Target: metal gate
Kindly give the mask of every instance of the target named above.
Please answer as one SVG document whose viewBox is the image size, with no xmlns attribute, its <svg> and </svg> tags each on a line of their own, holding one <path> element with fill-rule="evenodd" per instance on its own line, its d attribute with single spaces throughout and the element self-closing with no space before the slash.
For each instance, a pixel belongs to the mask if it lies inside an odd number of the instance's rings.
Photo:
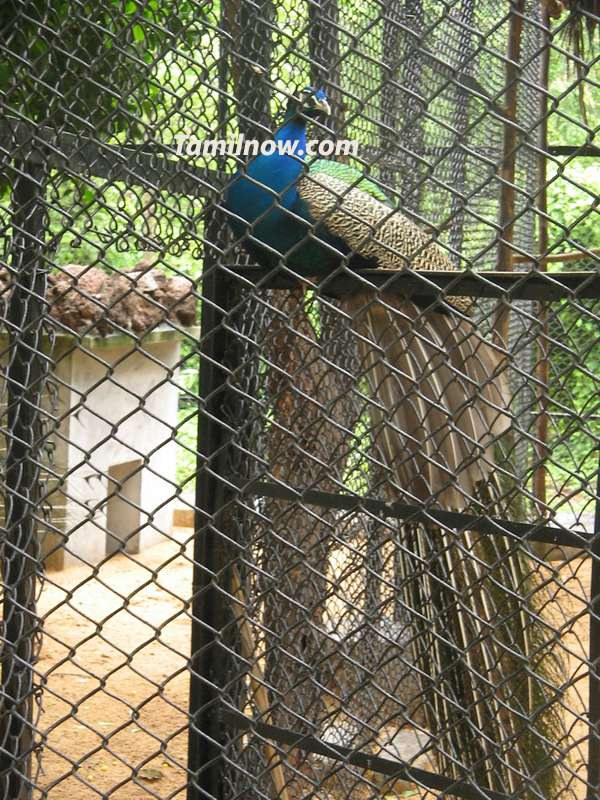
<svg viewBox="0 0 600 800">
<path fill-rule="evenodd" d="M 359 798 L 600 798 L 600 578 L 598 264 L 596 145 L 598 4 L 536 1 L 320 0 L 298 4 L 280 0 L 15 2 L 0 6 L 3 60 L 0 66 L 1 239 L 3 477 L 0 780 L 2 798 Z M 204 147 L 207 140 L 269 139 L 288 104 L 306 85 L 325 88 L 332 114 L 314 137 L 356 141 L 358 152 L 338 159 L 359 168 L 438 247 L 453 269 L 423 270 L 416 255 L 401 269 L 353 269 L 347 259 L 328 276 L 298 275 L 283 252 L 273 268 L 253 263 L 232 231 L 224 197 L 244 152 Z"/>
</svg>

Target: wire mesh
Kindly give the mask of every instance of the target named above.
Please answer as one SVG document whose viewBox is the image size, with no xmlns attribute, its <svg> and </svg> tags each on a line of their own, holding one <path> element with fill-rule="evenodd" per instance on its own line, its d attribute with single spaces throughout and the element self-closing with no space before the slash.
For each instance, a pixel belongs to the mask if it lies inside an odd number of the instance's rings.
<svg viewBox="0 0 600 800">
<path fill-rule="evenodd" d="M 15 2 L 0 6 L 4 66 L 0 67 L 2 402 L 3 451 L 0 795 L 4 798 L 301 798 L 437 797 L 591 799 L 600 797 L 600 503 L 597 489 L 599 428 L 597 181 L 581 164 L 595 152 L 598 18 L 596 3 L 380 0 L 169 2 Z M 259 193 L 237 208 L 230 191 L 252 168 L 243 154 L 201 153 L 201 140 L 269 139 L 289 109 L 318 140 L 355 140 L 359 150 L 339 157 L 337 173 L 311 158 L 283 185 L 269 169 L 251 180 L 268 188 L 269 202 Z M 331 113 L 324 120 L 301 103 L 324 88 Z M 289 209 L 290 185 L 302 202 Z M 413 232 L 409 249 L 397 230 Z"/>
</svg>

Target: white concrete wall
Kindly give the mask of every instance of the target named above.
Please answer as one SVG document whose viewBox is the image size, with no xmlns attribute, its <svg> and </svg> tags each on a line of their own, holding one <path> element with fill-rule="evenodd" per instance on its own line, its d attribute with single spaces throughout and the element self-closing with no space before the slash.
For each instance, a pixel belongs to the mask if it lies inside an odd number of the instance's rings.
<svg viewBox="0 0 600 800">
<path fill-rule="evenodd" d="M 171 437 L 177 421 L 178 391 L 169 380 L 169 369 L 175 366 L 179 358 L 179 337 L 170 336 L 158 341 L 146 340 L 144 352 L 133 349 L 132 340 L 91 339 L 85 342 L 88 353 L 79 348 L 69 357 L 69 369 L 62 370 L 69 375 L 70 387 L 62 390 L 69 415 L 60 430 L 68 440 L 64 457 L 69 474 L 65 489 L 70 498 L 67 503 L 67 541 L 64 564 L 82 559 L 94 564 L 107 553 L 107 492 L 115 488 L 108 476 L 111 469 L 126 462 L 148 462 L 141 472 L 141 533 L 138 547 L 142 550 L 170 533 L 175 489 L 176 446 Z"/>
</svg>

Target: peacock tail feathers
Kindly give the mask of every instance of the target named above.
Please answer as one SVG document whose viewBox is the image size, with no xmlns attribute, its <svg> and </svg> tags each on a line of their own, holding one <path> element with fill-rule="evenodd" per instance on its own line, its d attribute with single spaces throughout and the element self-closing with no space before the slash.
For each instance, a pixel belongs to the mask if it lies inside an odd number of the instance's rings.
<svg viewBox="0 0 600 800">
<path fill-rule="evenodd" d="M 390 295 L 381 300 L 367 292 L 344 299 L 343 306 L 351 318 L 357 337 L 362 367 L 372 388 L 371 416 L 382 440 L 375 443 L 384 452 L 387 465 L 393 469 L 397 483 L 396 492 L 409 498 L 406 502 L 430 500 L 446 508 L 463 510 L 474 501 L 477 487 L 495 468 L 493 446 L 498 437 L 510 427 L 508 386 L 499 366 L 499 358 L 492 345 L 479 335 L 472 321 L 421 309 L 411 301 Z"/>
<path fill-rule="evenodd" d="M 403 603 L 418 615 L 418 635 L 413 636 L 413 658 L 418 670 L 427 725 L 435 741 L 439 768 L 447 774 L 462 777 L 460 763 L 469 765 L 478 783 L 526 797 L 521 776 L 535 773 L 550 797 L 558 785 L 561 770 L 555 758 L 562 723 L 551 700 L 554 686 L 559 685 L 560 663 L 546 641 L 543 588 L 521 543 L 508 537 L 447 530 L 433 524 L 407 524 L 400 527 L 398 543 L 402 566 L 398 581 Z M 405 298 L 367 292 L 343 300 L 357 336 L 361 370 L 370 385 L 371 438 L 379 460 L 388 466 L 387 500 L 490 515 L 503 495 L 496 476 L 497 443 L 510 430 L 510 395 L 503 371 L 502 356 L 469 319 L 424 310 Z"/>
<path fill-rule="evenodd" d="M 344 241 L 352 251 L 359 253 L 364 259 L 381 269 L 400 269 L 408 267 L 417 271 L 436 270 L 446 271 L 456 269 L 443 251 L 428 235 L 398 210 L 393 210 L 371 194 L 359 188 L 349 188 L 346 181 L 323 170 L 315 173 L 311 169 L 307 175 L 302 176 L 298 182 L 298 192 L 301 199 L 306 205 L 312 218 L 320 221 L 328 231 Z M 452 298 L 447 301 L 462 311 L 467 311 L 472 303 L 468 298 Z"/>
</svg>

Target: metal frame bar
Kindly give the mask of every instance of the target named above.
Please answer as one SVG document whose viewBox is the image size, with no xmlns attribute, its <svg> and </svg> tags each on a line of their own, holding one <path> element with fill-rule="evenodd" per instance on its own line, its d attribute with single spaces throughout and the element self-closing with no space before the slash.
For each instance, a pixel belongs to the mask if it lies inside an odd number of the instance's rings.
<svg viewBox="0 0 600 800">
<path fill-rule="evenodd" d="M 399 503 L 387 504 L 380 500 L 348 494 L 332 493 L 316 490 L 305 490 L 301 491 L 269 481 L 257 481 L 244 488 L 242 492 L 258 497 L 267 497 L 346 511 L 364 510 L 382 518 L 410 519 L 415 522 L 436 523 L 448 528 L 470 530 L 486 534 L 509 535 L 524 541 L 534 541 L 583 549 L 589 548 L 594 539 L 590 533 L 578 533 L 547 525 L 542 521 L 528 523 L 511 521 L 494 517 L 483 517 L 460 512 L 454 512 L 418 505 Z"/>
<path fill-rule="evenodd" d="M 600 157 L 600 148 L 592 144 L 587 144 L 585 145 L 549 145 L 547 151 L 549 155 L 558 156 L 593 157 Z"/>
<path fill-rule="evenodd" d="M 594 535 L 591 545 L 590 555 L 592 559 L 591 566 L 590 606 L 589 651 L 589 699 L 588 706 L 589 724 L 588 747 L 588 779 L 587 800 L 599 800 L 600 796 L 600 458 L 599 461 L 596 494 L 594 529 Z"/>
<path fill-rule="evenodd" d="M 179 194 L 199 198 L 209 198 L 215 195 L 224 178 L 216 170 L 202 169 L 189 164 L 184 158 L 176 159 L 174 149 L 166 146 L 152 151 L 145 147 L 136 148 L 105 143 L 82 135 L 63 132 L 47 126 L 36 126 L 28 122 L 6 117 L 0 124 L 0 157 L 3 149 L 13 158 L 18 157 L 21 151 L 26 152 L 29 163 L 46 165 L 70 174 L 89 175 L 114 181 L 121 180 L 127 185 L 156 188 L 166 191 L 170 194 Z"/>
<path fill-rule="evenodd" d="M 240 712 L 227 709 L 223 714 L 223 719 L 236 729 L 254 733 L 260 736 L 307 752 L 324 756 L 366 770 L 398 779 L 405 779 L 465 800 L 511 800 L 512 796 L 484 787 L 480 787 L 462 780 L 456 780 L 412 766 L 406 762 L 389 759 L 329 743 L 311 735 L 300 734 L 291 730 L 270 725 L 252 719 Z"/>
<path fill-rule="evenodd" d="M 0 122 L 0 152 L 3 148 L 14 159 L 25 153 L 30 164 L 43 164 L 68 173 L 87 174 L 111 180 L 120 180 L 129 185 L 136 185 L 163 189 L 171 194 L 181 194 L 199 198 L 208 198 L 214 195 L 217 187 L 228 177 L 215 170 L 202 169 L 188 163 L 185 158 L 176 159 L 173 147 L 164 146 L 151 150 L 148 146 L 136 148 L 100 142 L 84 135 L 63 132 L 48 126 L 37 126 L 27 121 L 9 117 Z M 600 148 L 593 145 L 575 146 L 549 145 L 548 154 L 555 156 L 600 157 Z"/>
<path fill-rule="evenodd" d="M 223 531 L 223 509 L 228 505 L 230 492 L 219 476 L 225 472 L 229 434 L 226 425 L 220 423 L 227 388 L 227 372 L 224 367 L 230 334 L 223 322 L 227 313 L 230 283 L 220 268 L 211 248 L 205 257 L 206 271 L 203 281 L 199 382 L 200 408 L 198 416 L 198 461 L 196 481 L 195 524 L 192 576 L 190 684 L 189 706 L 188 765 L 190 778 L 187 789 L 188 800 L 211 797 L 216 800 L 224 795 L 222 757 L 225 744 L 223 727 L 220 717 L 225 654 L 223 647 L 222 632 L 228 621 L 229 606 L 226 601 L 223 571 L 232 560 Z M 206 230 L 206 239 L 218 245 L 222 234 L 222 217 L 214 211 L 209 214 Z"/>
<path fill-rule="evenodd" d="M 343 271 L 314 282 L 314 286 L 325 295 L 340 297 L 370 289 L 407 296 L 416 301 L 430 301 L 437 297 L 467 296 L 477 298 L 497 298 L 510 294 L 510 300 L 564 300 L 576 295 L 577 299 L 600 299 L 600 271 L 582 271 L 541 273 L 536 271 L 524 272 L 425 271 L 418 273 L 399 270 L 363 269 L 359 272 Z M 227 269 L 235 276 L 262 289 L 292 289 L 303 281 L 288 270 L 270 269 L 254 266 L 227 265 Z"/>
<path fill-rule="evenodd" d="M 46 211 L 44 203 L 45 167 L 19 161 L 14 168 L 12 203 L 14 211 L 12 265 L 14 282 L 8 303 L 7 318 L 9 333 L 7 379 L 6 463 L 4 476 L 6 516 L 2 548 L 3 625 L 1 678 L 2 686 L 2 709 L 0 717 L 0 795 L 11 800 L 27 800 L 32 796 L 31 761 L 33 750 L 33 668 L 37 621 L 35 610 L 38 557 L 36 538 L 40 469 L 40 403 L 44 372 L 42 338 L 46 277 L 43 255 L 46 226 Z"/>
</svg>

